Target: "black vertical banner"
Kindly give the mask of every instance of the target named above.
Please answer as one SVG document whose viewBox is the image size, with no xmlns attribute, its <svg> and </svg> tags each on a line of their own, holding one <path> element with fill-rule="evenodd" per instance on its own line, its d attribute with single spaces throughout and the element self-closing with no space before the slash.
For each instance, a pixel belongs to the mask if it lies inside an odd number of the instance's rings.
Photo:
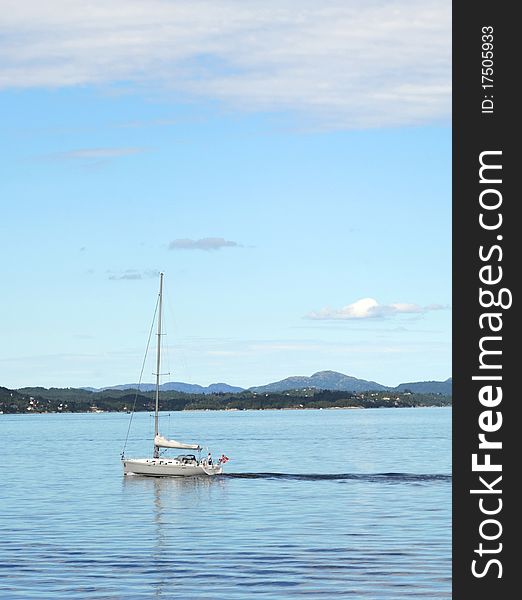
<svg viewBox="0 0 522 600">
<path fill-rule="evenodd" d="M 515 436 L 518 423 L 515 408 L 520 401 L 515 390 L 516 361 L 521 363 L 517 370 L 522 376 L 522 363 L 518 359 L 516 332 L 518 326 L 517 255 L 521 257 L 522 232 L 517 233 L 516 206 L 522 203 L 520 190 L 515 192 L 515 179 L 522 170 L 514 164 L 520 153 L 515 147 L 514 137 L 522 122 L 515 108 L 515 83 L 520 73 L 515 56 L 521 56 L 515 30 L 514 2 L 465 1 L 453 2 L 453 387 L 453 597 L 457 600 L 497 600 L 518 597 L 516 557 L 518 553 L 514 531 L 515 512 L 519 502 L 514 489 L 520 470 L 516 466 L 522 442 L 522 432 Z"/>
</svg>

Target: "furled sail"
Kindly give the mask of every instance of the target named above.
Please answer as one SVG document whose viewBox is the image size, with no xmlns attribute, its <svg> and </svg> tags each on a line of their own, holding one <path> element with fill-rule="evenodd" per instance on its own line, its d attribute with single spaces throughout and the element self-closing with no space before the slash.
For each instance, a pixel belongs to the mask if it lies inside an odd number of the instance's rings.
<svg viewBox="0 0 522 600">
<path fill-rule="evenodd" d="M 187 449 L 194 450 L 199 450 L 202 448 L 197 444 L 189 444 L 181 442 L 174 440 L 170 440 L 160 435 L 156 435 L 154 439 L 154 445 L 159 447 L 168 448 Z"/>
</svg>

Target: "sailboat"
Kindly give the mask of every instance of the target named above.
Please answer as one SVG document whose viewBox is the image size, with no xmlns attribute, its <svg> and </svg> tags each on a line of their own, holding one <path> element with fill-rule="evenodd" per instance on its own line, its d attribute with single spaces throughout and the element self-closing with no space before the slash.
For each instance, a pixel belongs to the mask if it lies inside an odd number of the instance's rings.
<svg viewBox="0 0 522 600">
<path fill-rule="evenodd" d="M 210 459 L 210 452 L 207 458 L 200 459 L 202 447 L 198 444 L 185 443 L 166 438 L 159 433 L 159 403 L 161 355 L 162 317 L 163 287 L 163 273 L 160 273 L 159 297 L 158 301 L 156 373 L 155 403 L 154 426 L 153 453 L 151 458 L 126 458 L 123 451 L 121 458 L 125 476 L 130 474 L 161 477 L 166 476 L 182 477 L 202 475 L 207 477 L 223 473 L 223 465 L 228 459 L 223 455 L 216 464 Z M 193 453 L 187 454 L 182 454 L 172 458 L 164 455 L 167 449 L 189 450 L 199 452 L 198 459 Z"/>
</svg>

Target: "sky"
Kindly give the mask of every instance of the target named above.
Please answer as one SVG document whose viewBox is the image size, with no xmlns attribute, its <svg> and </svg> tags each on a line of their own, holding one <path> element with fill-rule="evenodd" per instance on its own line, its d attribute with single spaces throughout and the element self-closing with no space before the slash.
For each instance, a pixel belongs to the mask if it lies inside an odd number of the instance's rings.
<svg viewBox="0 0 522 600">
<path fill-rule="evenodd" d="M 425 380 L 443 380 L 451 376 L 451 3 L 446 0 L 335 1 L 241 0 L 48 0 L 0 0 L 1 215 L 0 386 L 99 387 L 138 381 L 158 291 L 158 272 L 165 272 L 165 380 L 205 384 L 220 382 L 246 387 L 329 369 L 388 385 Z M 152 366 L 146 365 L 142 380 L 153 381 Z"/>
</svg>

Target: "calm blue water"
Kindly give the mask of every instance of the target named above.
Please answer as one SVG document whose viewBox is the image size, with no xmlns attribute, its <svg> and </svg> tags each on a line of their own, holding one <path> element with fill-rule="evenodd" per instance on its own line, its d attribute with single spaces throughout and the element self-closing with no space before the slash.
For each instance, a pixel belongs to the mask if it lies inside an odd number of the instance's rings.
<svg viewBox="0 0 522 600">
<path fill-rule="evenodd" d="M 208 444 L 216 457 L 225 452 L 230 458 L 225 476 L 212 479 L 160 479 L 123 476 L 119 459 L 130 415 L 115 414 L 1 415 L 0 562 L 0 598 L 129 599 L 135 598 L 230 599 L 356 598 L 378 600 L 450 597 L 451 508 L 450 449 L 451 409 L 310 410 L 300 411 L 189 412 L 161 416 L 162 434 Z M 130 457 L 149 455 L 153 421 L 149 413 L 137 413 L 134 418 L 126 454 Z"/>
</svg>

